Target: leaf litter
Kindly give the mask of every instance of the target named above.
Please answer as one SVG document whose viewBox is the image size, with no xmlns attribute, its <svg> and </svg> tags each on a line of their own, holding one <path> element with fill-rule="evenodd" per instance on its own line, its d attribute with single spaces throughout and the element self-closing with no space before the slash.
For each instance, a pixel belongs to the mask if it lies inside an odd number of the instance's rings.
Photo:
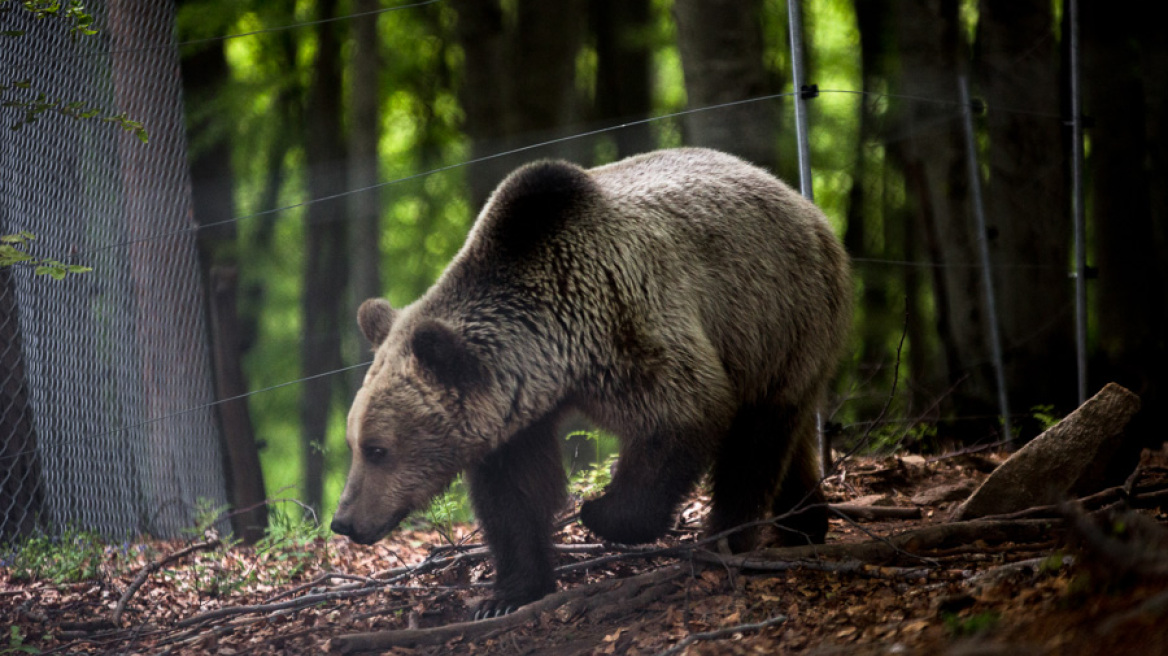
<svg viewBox="0 0 1168 656">
<path fill-rule="evenodd" d="M 1070 519 L 1050 518 L 1050 531 L 1036 539 L 975 539 L 942 547 L 900 550 L 884 561 L 807 566 L 804 560 L 779 567 L 761 552 L 755 565 L 683 549 L 660 555 L 600 544 L 575 521 L 566 520 L 557 537 L 560 566 L 596 562 L 561 572 L 560 590 L 568 593 L 673 567 L 679 573 L 619 602 L 567 604 L 473 636 L 463 631 L 437 635 L 440 642 L 385 648 L 388 654 L 935 654 L 1168 654 L 1168 550 L 1147 542 L 1168 535 L 1168 513 L 1157 505 L 1115 515 L 1087 514 L 1077 530 Z M 194 551 L 157 569 L 127 598 L 117 624 L 110 619 L 142 569 L 201 541 L 148 541 L 101 548 L 95 576 L 73 581 L 31 575 L 6 556 L 0 571 L 0 616 L 10 628 L 0 639 L 0 653 L 141 654 L 308 654 L 343 649 L 345 635 L 392 631 L 407 636 L 464 622 L 474 602 L 490 593 L 491 562 L 473 525 L 456 525 L 445 530 L 402 530 L 371 547 L 332 537 L 264 549 L 221 544 Z M 824 485 L 830 502 L 910 507 L 923 492 L 953 484 L 977 484 L 1001 457 L 979 455 L 928 460 L 914 456 L 854 458 Z M 876 542 L 923 527 L 944 525 L 957 500 L 940 500 L 923 507 L 920 519 L 831 520 L 828 544 L 853 545 Z M 698 493 L 682 511 L 682 523 L 659 547 L 682 547 L 695 541 L 709 499 Z M 1168 487 L 1168 455 L 1144 452 L 1139 489 Z"/>
</svg>

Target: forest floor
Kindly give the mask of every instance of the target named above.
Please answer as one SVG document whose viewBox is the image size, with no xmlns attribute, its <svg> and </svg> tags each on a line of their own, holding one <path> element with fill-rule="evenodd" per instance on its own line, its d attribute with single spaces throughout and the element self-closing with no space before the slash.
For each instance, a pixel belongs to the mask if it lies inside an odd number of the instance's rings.
<svg viewBox="0 0 1168 656">
<path fill-rule="evenodd" d="M 510 616 L 466 624 L 468 608 L 488 593 L 493 569 L 472 526 L 453 526 L 444 531 L 403 531 L 367 548 L 336 538 L 288 535 L 257 547 L 219 544 L 213 537 L 104 547 L 83 581 L 55 583 L 25 560 L 0 563 L 0 617 L 11 625 L 0 639 L 0 653 L 146 653 L 292 654 L 377 648 L 391 654 L 1019 654 L 1168 654 L 1168 502 L 1133 511 L 1122 498 L 1102 509 L 1061 507 L 1029 517 L 959 524 L 947 520 L 956 498 L 967 494 L 1002 457 L 968 454 L 927 460 L 919 456 L 851 459 L 825 483 L 830 502 L 922 510 L 919 519 L 832 519 L 828 542 L 836 551 L 768 550 L 733 559 L 694 546 L 706 500 L 698 495 L 684 508 L 681 526 L 652 553 L 597 544 L 576 521 L 566 521 L 560 532 L 560 592 Z M 1128 501 L 1142 490 L 1163 490 L 1168 483 L 1168 454 L 1145 452 L 1138 475 L 1128 480 Z M 353 639 L 345 635 L 389 632 Z"/>
</svg>

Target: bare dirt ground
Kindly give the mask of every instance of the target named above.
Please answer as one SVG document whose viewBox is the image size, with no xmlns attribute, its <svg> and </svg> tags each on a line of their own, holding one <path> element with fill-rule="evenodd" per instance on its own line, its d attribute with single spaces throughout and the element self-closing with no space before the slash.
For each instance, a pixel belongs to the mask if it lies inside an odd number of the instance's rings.
<svg viewBox="0 0 1168 656">
<path fill-rule="evenodd" d="M 0 653 L 164 653 L 291 654 L 378 648 L 391 654 L 1028 654 L 1168 654 L 1168 455 L 1147 452 L 1127 488 L 1083 504 L 1085 511 L 1061 507 L 1014 518 L 960 525 L 947 522 L 949 510 L 1001 459 L 993 456 L 855 458 L 825 484 L 831 502 L 921 510 L 919 519 L 862 519 L 856 509 L 833 521 L 827 541 L 834 551 L 766 550 L 735 559 L 692 546 L 705 503 L 699 495 L 686 507 L 680 528 L 654 554 L 601 545 L 569 518 L 560 535 L 561 592 L 510 616 L 463 625 L 474 600 L 488 594 L 492 567 L 471 526 L 453 526 L 448 539 L 437 531 L 402 531 L 369 548 L 335 538 L 283 543 L 265 548 L 217 545 L 212 538 L 106 547 L 94 576 L 73 584 L 26 578 L 11 566 L 0 568 L 0 627 L 11 625 L 0 639 Z M 353 639 L 345 636 L 391 631 L 396 633 Z"/>
</svg>

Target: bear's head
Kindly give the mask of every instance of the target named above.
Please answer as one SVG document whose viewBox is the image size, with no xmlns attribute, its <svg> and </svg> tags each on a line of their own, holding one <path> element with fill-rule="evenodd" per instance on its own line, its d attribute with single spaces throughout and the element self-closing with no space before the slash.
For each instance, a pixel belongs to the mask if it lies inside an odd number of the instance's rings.
<svg viewBox="0 0 1168 656">
<path fill-rule="evenodd" d="M 438 319 L 415 316 L 391 308 L 385 300 L 371 299 L 362 304 L 357 315 L 360 328 L 376 349 L 375 357 L 348 415 L 346 440 L 351 453 L 351 468 L 331 526 L 333 531 L 364 544 L 373 543 L 392 531 L 410 512 L 426 507 L 471 460 L 488 451 L 489 438 L 482 438 L 484 426 L 492 426 L 490 405 L 485 398 L 491 382 L 478 356 L 456 330 Z"/>
</svg>

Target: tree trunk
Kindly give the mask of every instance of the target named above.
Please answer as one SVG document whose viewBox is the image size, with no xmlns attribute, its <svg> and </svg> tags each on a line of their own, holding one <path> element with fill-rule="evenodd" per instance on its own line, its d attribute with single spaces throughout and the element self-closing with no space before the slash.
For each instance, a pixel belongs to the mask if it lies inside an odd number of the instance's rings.
<svg viewBox="0 0 1168 656">
<path fill-rule="evenodd" d="M 237 304 L 238 233 L 236 223 L 227 222 L 199 230 L 198 239 L 202 277 L 206 290 L 217 399 L 231 398 L 246 393 L 248 386 L 242 367 L 243 339 Z M 218 404 L 217 409 L 222 438 L 230 504 L 235 510 L 250 509 L 232 516 L 233 533 L 249 545 L 263 537 L 267 522 L 263 476 L 246 398 Z M 192 207 L 195 222 L 200 225 L 223 222 L 236 215 L 230 141 L 224 135 L 190 158 Z M 182 59 L 185 98 L 195 102 L 222 92 L 229 77 L 229 70 L 222 47 L 212 46 Z M 188 125 L 188 135 L 198 135 L 211 127 L 205 123 Z"/>
<path fill-rule="evenodd" d="M 15 538 L 27 535 L 34 529 L 42 501 L 41 475 L 35 436 L 24 373 L 22 344 L 14 285 L 10 268 L 0 268 L 0 438 L 0 504 L 0 543 L 5 543 Z"/>
<path fill-rule="evenodd" d="M 198 275 L 189 182 L 184 170 L 188 164 L 177 51 L 153 49 L 173 36 L 175 6 L 146 0 L 120 0 L 108 3 L 111 68 L 115 103 L 120 110 L 142 122 L 150 133 L 148 145 L 127 133 L 118 137 L 129 271 L 135 296 L 135 340 L 141 363 L 142 416 L 152 419 L 184 413 L 181 420 L 152 421 L 142 428 L 149 442 L 141 451 L 146 474 L 143 483 L 142 529 L 159 536 L 175 535 L 191 521 L 190 503 L 199 495 L 215 502 L 224 500 L 221 460 L 213 410 L 199 408 L 214 396 L 203 292 Z M 211 456 L 215 461 L 206 468 L 192 466 Z"/>
<path fill-rule="evenodd" d="M 352 23 L 353 58 L 350 75 L 349 186 L 355 190 L 371 187 L 380 181 L 378 153 L 380 114 L 379 108 L 380 88 L 378 73 L 381 67 L 376 16 L 356 18 Z M 350 273 L 352 288 L 349 317 L 355 319 L 357 306 L 367 298 L 380 297 L 383 293 L 380 277 L 380 194 L 377 188 L 350 195 L 351 230 L 349 243 Z M 356 13 L 372 12 L 381 6 L 379 0 L 356 0 L 353 9 Z"/>
<path fill-rule="evenodd" d="M 761 30 L 762 0 L 676 0 L 674 9 L 689 109 L 700 108 L 776 92 L 769 83 L 764 58 L 764 42 Z M 729 152 L 778 173 L 777 134 L 778 113 L 774 101 L 762 101 L 732 107 L 688 114 L 684 120 L 688 143 Z"/>
<path fill-rule="evenodd" d="M 477 159 L 517 147 L 566 136 L 565 127 L 580 117 L 576 77 L 576 59 L 582 47 L 586 14 L 583 0 L 568 0 L 553 3 L 542 0 L 517 0 L 513 16 L 496 0 L 457 0 L 452 3 L 458 13 L 457 35 L 465 60 L 460 97 L 466 116 L 464 129 L 472 142 L 472 157 Z M 558 157 L 581 161 L 585 155 L 578 142 L 566 142 L 479 163 L 468 170 L 472 206 L 478 209 L 506 174 L 524 162 L 537 158 Z"/>
<path fill-rule="evenodd" d="M 956 0 L 933 2 L 892 2 L 892 21 L 900 54 L 899 69 L 891 86 L 906 98 L 894 101 L 897 131 L 906 136 L 892 151 L 904 172 L 908 205 L 917 217 L 910 229 L 921 236 L 922 250 L 935 265 L 931 268 L 938 335 L 945 352 L 944 365 L 950 385 L 957 384 L 947 406 L 961 415 L 993 415 L 997 408 L 984 315 L 983 292 L 978 268 L 977 237 L 969 209 L 968 178 L 958 102 L 957 72 L 963 68 L 961 31 Z M 983 438 L 988 426 L 962 421 L 954 427 L 963 436 Z M 912 98 L 928 98 L 953 104 L 919 101 Z"/>
<path fill-rule="evenodd" d="M 1148 12 L 1126 13 L 1085 1 L 1081 20 L 1083 40 L 1084 112 L 1095 120 L 1088 133 L 1091 149 L 1088 163 L 1091 183 L 1090 223 L 1094 225 L 1092 246 L 1099 276 L 1094 284 L 1099 359 L 1092 361 L 1094 385 L 1113 379 L 1143 397 L 1145 409 L 1132 427 L 1149 445 L 1163 442 L 1163 431 L 1149 410 L 1163 407 L 1165 378 L 1168 367 L 1168 298 L 1164 274 L 1165 225 L 1154 220 L 1165 216 L 1163 178 L 1149 176 L 1148 163 L 1164 172 L 1164 143 L 1148 141 L 1162 136 L 1164 108 L 1162 70 L 1139 71 L 1141 45 L 1148 56 L 1163 52 L 1162 37 L 1151 26 L 1140 30 L 1145 36 L 1141 43 L 1133 38 L 1133 24 L 1146 27 L 1159 22 Z M 1151 98 L 1158 104 L 1145 104 Z"/>
<path fill-rule="evenodd" d="M 1019 413 L 1039 404 L 1052 404 L 1067 411 L 1077 405 L 1075 374 L 1071 281 L 1066 277 L 1070 244 L 1070 196 L 1064 164 L 1068 143 L 1060 118 L 1060 64 L 1057 44 L 1052 37 L 1054 22 L 1050 1 L 984 0 L 980 3 L 977 69 L 988 109 L 985 122 L 989 138 L 989 178 L 985 196 L 988 228 L 1010 406 Z M 1040 426 L 1024 426 L 1024 437 L 1038 433 Z"/>
<path fill-rule="evenodd" d="M 305 227 L 305 264 L 302 303 L 302 372 L 305 377 L 313 377 L 303 383 L 301 436 L 304 500 L 310 508 L 321 511 L 323 498 L 323 452 L 326 447 L 328 422 L 342 377 L 319 375 L 340 368 L 342 363 L 339 322 L 346 289 L 347 223 L 345 199 L 335 199 L 312 203 L 307 207 Z M 316 25 L 316 50 L 307 100 L 305 124 L 306 134 L 305 146 L 309 195 L 314 199 L 332 197 L 345 191 L 345 152 L 341 124 L 342 75 L 340 57 L 340 24 L 333 22 Z M 326 0 L 320 4 L 319 17 L 323 20 L 337 16 L 337 0 Z"/>
<path fill-rule="evenodd" d="M 595 111 L 596 117 L 605 125 L 614 125 L 647 117 L 652 110 L 651 54 L 648 39 L 652 18 L 650 2 L 646 0 L 596 0 L 591 5 L 597 55 L 597 73 Z M 654 142 L 650 124 L 642 123 L 633 126 L 622 128 L 611 133 L 616 146 L 617 159 L 652 150 Z"/>
</svg>

